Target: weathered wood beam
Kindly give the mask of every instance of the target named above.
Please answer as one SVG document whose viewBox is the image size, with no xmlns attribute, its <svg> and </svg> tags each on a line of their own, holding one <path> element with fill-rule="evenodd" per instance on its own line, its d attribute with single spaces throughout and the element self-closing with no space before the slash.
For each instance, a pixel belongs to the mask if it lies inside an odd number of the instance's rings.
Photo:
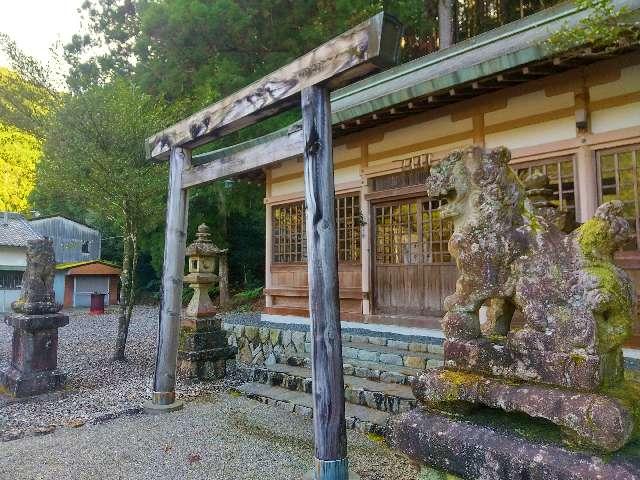
<svg viewBox="0 0 640 480">
<path fill-rule="evenodd" d="M 186 188 L 209 183 L 214 181 L 232 177 L 241 173 L 261 169 L 265 167 L 287 159 L 302 155 L 304 143 L 301 129 L 296 129 L 289 132 L 278 132 L 259 139 L 259 143 L 252 141 L 223 150 L 197 156 L 193 159 L 199 162 L 208 162 L 196 166 L 186 165 L 182 175 L 182 187 Z"/>
<path fill-rule="evenodd" d="M 336 88 L 376 70 L 397 63 L 402 26 L 392 17 L 381 12 L 359 25 L 237 92 L 147 139 L 146 144 L 147 159 L 165 159 L 171 147 L 178 146 L 193 148 L 209 142 L 214 139 L 253 124 L 264 118 L 280 113 L 298 102 L 301 90 L 305 87 L 325 82 L 329 88 Z"/>
<path fill-rule="evenodd" d="M 302 108 L 304 143 L 304 167 L 306 214 L 309 295 L 309 307 L 312 329 L 312 365 L 314 414 L 315 458 L 314 480 L 348 480 L 347 446 L 345 424 L 345 408 L 339 296 L 338 269 L 334 205 L 335 195 L 332 148 L 331 108 L 328 89 L 324 86 L 311 86 L 302 90 Z"/>
<path fill-rule="evenodd" d="M 178 336 L 182 306 L 182 293 L 185 258 L 188 201 L 187 192 L 181 186 L 181 174 L 185 166 L 191 159 L 191 151 L 175 146 L 171 151 L 169 167 L 168 193 L 166 217 L 164 256 L 162 274 L 158 340 L 152 399 L 149 403 L 145 404 L 145 410 L 152 413 L 172 411 L 182 407 L 182 402 L 176 400 L 175 395 Z"/>
</svg>

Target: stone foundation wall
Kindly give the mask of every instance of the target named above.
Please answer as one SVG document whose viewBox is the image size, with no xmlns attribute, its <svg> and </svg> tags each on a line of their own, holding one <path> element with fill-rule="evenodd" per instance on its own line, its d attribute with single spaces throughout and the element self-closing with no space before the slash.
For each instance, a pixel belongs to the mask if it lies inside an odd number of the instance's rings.
<svg viewBox="0 0 640 480">
<path fill-rule="evenodd" d="M 284 363 L 293 356 L 303 366 L 311 367 L 307 358 L 310 354 L 311 336 L 307 325 L 297 323 L 287 324 L 260 321 L 259 314 L 251 313 L 231 315 L 224 319 L 223 328 L 227 331 L 228 344 L 238 348 L 237 361 L 250 365 L 261 365 L 280 362 Z M 361 329 L 345 328 L 342 332 L 343 341 L 352 343 L 342 349 L 345 360 L 354 359 L 415 368 L 434 368 L 442 365 L 441 358 L 443 354 L 443 339 L 431 337 L 372 331 Z M 640 371 L 640 359 L 625 357 L 625 368 Z M 383 346 L 397 351 L 391 353 L 368 351 L 368 347 Z M 423 367 L 421 358 L 411 352 L 435 357 L 425 359 Z"/>
<path fill-rule="evenodd" d="M 303 366 L 310 366 L 308 360 L 311 350 L 311 334 L 305 325 L 297 324 L 270 324 L 266 326 L 225 323 L 223 326 L 227 332 L 229 345 L 238 348 L 237 360 L 242 363 L 252 365 L 267 365 L 286 361 L 293 357 Z M 351 334 L 346 328 L 342 335 L 344 342 L 350 342 L 342 348 L 345 362 L 351 359 L 421 369 L 442 366 L 441 358 L 443 351 L 442 340 L 437 338 L 408 336 L 371 331 L 366 334 L 359 330 Z M 386 352 L 384 348 L 376 352 L 374 347 L 387 347 Z M 391 334 L 395 338 L 388 338 Z"/>
</svg>

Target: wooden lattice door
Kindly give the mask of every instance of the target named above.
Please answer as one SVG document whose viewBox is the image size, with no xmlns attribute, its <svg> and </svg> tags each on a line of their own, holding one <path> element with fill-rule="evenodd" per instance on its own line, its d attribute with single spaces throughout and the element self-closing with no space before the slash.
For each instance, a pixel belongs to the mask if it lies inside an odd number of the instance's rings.
<svg viewBox="0 0 640 480">
<path fill-rule="evenodd" d="M 448 240 L 452 232 L 452 225 L 449 220 L 441 218 L 439 213 L 440 201 L 422 197 L 375 204 L 373 208 L 375 253 L 373 274 L 374 288 L 373 294 L 375 314 L 410 315 L 441 315 L 444 298 L 454 290 L 456 270 L 447 248 Z"/>
</svg>

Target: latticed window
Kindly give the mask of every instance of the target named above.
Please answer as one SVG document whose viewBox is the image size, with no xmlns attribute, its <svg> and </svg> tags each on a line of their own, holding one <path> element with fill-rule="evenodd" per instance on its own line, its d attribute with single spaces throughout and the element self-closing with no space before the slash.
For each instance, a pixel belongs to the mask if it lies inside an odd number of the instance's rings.
<svg viewBox="0 0 640 480">
<path fill-rule="evenodd" d="M 451 262 L 451 257 L 448 250 L 448 242 L 453 232 L 453 222 L 449 219 L 442 219 L 439 209 L 445 202 L 441 200 L 427 200 L 422 202 L 423 251 L 423 263 L 446 263 Z"/>
<path fill-rule="evenodd" d="M 16 290 L 21 288 L 23 273 L 22 271 L 0 270 L 0 290 Z"/>
<path fill-rule="evenodd" d="M 306 251 L 306 234 L 305 205 L 303 201 L 273 207 L 272 237 L 273 241 L 273 263 L 293 263 L 306 262 L 307 258 Z M 359 262 L 361 253 L 360 226 L 360 199 L 358 194 L 335 198 L 335 210 L 338 257 L 339 262 Z"/>
<path fill-rule="evenodd" d="M 598 163 L 599 187 L 599 203 L 604 203 L 613 200 L 621 200 L 624 205 L 624 216 L 629 222 L 634 232 L 634 239 L 625 246 L 625 250 L 633 250 L 640 249 L 640 240 L 637 234 L 640 229 L 640 217 L 638 173 L 640 158 L 640 144 L 628 147 L 600 152 L 597 157 Z"/>
<path fill-rule="evenodd" d="M 375 242 L 376 246 L 376 264 L 415 264 L 448 263 L 451 259 L 447 245 L 453 229 L 451 220 L 440 217 L 439 207 L 444 203 L 440 200 L 428 199 L 411 199 L 374 206 L 374 213 L 376 224 Z"/>
<path fill-rule="evenodd" d="M 572 157 L 560 157 L 552 159 L 544 160 L 526 164 L 513 166 L 518 176 L 522 181 L 530 175 L 538 172 L 546 174 L 549 179 L 550 186 L 553 190 L 556 199 L 556 203 L 559 208 L 568 212 L 574 219 L 576 214 L 575 203 L 575 189 L 574 162 Z"/>
<path fill-rule="evenodd" d="M 337 236 L 338 260 L 342 262 L 356 262 L 360 260 L 360 199 L 358 195 L 350 195 L 336 198 L 335 205 L 336 209 L 335 214 L 336 220 Z"/>
<path fill-rule="evenodd" d="M 273 210 L 273 261 L 277 263 L 293 263 L 306 261 L 305 209 L 303 201 L 289 204 L 276 206 Z"/>
</svg>

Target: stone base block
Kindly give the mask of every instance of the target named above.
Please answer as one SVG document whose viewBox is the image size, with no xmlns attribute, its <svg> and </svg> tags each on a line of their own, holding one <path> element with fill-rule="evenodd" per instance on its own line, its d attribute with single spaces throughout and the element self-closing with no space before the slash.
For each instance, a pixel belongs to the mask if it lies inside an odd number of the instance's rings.
<svg viewBox="0 0 640 480">
<path fill-rule="evenodd" d="M 623 359 L 622 352 L 618 351 L 605 355 L 591 355 L 539 350 L 533 348 L 529 350 L 510 348 L 508 344 L 494 343 L 485 338 L 475 340 L 461 341 L 446 340 L 444 346 L 445 366 L 453 369 L 532 382 L 549 384 L 584 391 L 596 391 L 605 385 L 605 380 L 613 382 L 621 380 L 623 375 Z"/>
<path fill-rule="evenodd" d="M 37 395 L 60 389 L 64 387 L 66 380 L 66 374 L 58 370 L 24 373 L 11 366 L 5 370 L 0 372 L 0 383 L 13 397 L 23 397 Z"/>
<path fill-rule="evenodd" d="M 603 452 L 613 452 L 623 447 L 631 437 L 634 431 L 635 419 L 633 415 L 634 405 L 625 405 L 619 399 L 600 394 L 579 392 L 539 385 L 521 384 L 473 374 L 442 369 L 423 372 L 415 381 L 413 385 L 414 394 L 419 402 L 430 408 L 447 412 L 464 413 L 469 412 L 468 407 L 478 405 L 501 409 L 507 412 L 523 413 L 531 417 L 541 418 L 552 422 L 560 427 L 568 444 L 577 445 Z M 636 403 L 640 407 L 640 397 Z M 629 388 L 629 392 L 637 389 Z"/>
<path fill-rule="evenodd" d="M 388 439 L 391 446 L 401 451 L 417 463 L 444 470 L 468 480 L 640 480 L 640 457 L 623 451 L 604 459 L 600 457 L 571 451 L 555 443 L 526 438 L 501 427 L 479 424 L 424 412 L 417 409 L 391 418 Z"/>
<path fill-rule="evenodd" d="M 196 351 L 189 351 L 179 350 L 177 367 L 178 371 L 187 378 L 204 380 L 208 381 L 220 379 L 224 377 L 226 373 L 226 364 L 227 360 L 234 358 L 237 350 L 235 347 L 225 346 L 221 347 Z"/>
<path fill-rule="evenodd" d="M 10 326 L 16 329 L 28 330 L 32 331 L 39 330 L 48 330 L 60 328 L 69 324 L 69 317 L 60 313 L 38 314 L 27 314 L 13 313 L 5 317 L 5 323 Z"/>
</svg>

